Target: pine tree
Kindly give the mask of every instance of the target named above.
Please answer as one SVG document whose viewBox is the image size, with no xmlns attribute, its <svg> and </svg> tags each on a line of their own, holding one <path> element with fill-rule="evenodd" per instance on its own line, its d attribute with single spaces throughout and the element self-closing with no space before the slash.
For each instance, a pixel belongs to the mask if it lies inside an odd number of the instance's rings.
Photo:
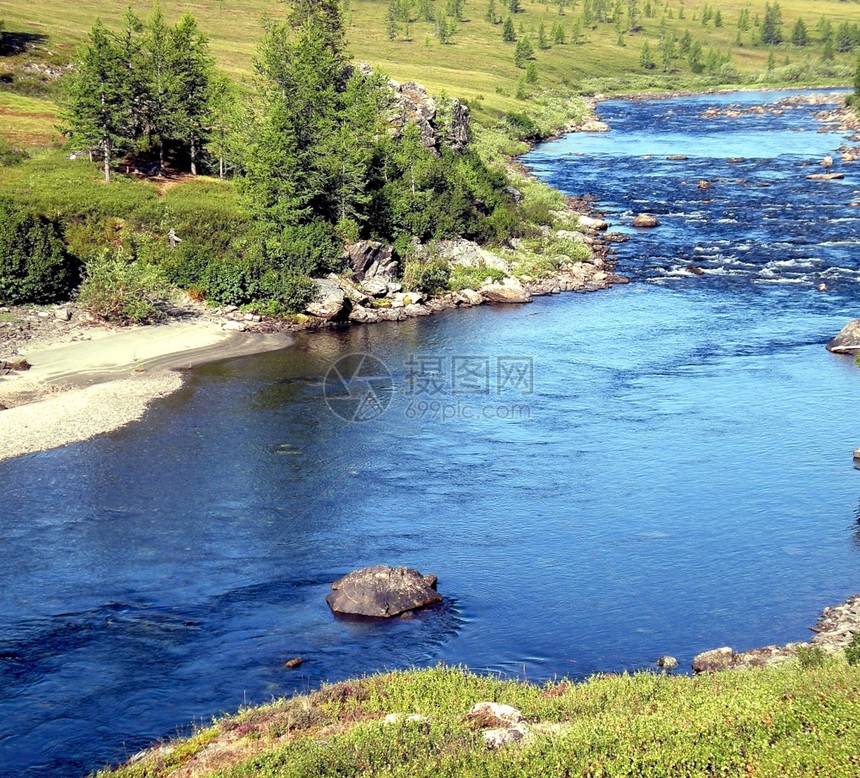
<svg viewBox="0 0 860 778">
<path fill-rule="evenodd" d="M 395 41 L 397 38 L 399 27 L 397 16 L 397 4 L 396 0 L 389 0 L 386 18 L 386 28 L 387 36 L 390 41 Z"/>
<path fill-rule="evenodd" d="M 701 44 L 697 41 L 692 41 L 689 48 L 688 55 L 688 62 L 693 73 L 699 74 L 704 71 L 704 65 L 702 61 L 703 52 Z"/>
<path fill-rule="evenodd" d="M 718 8 L 714 16 L 714 22 L 715 28 L 723 28 L 723 21 L 721 12 Z"/>
<path fill-rule="evenodd" d="M 175 130 L 175 121 L 178 109 L 176 102 L 178 91 L 172 66 L 173 42 L 171 31 L 166 22 L 160 5 L 156 4 L 145 26 L 142 51 L 142 64 L 145 82 L 144 112 L 147 131 L 150 138 L 156 137 L 158 141 L 159 156 L 158 173 L 162 175 L 165 165 L 165 151 L 166 145 Z"/>
<path fill-rule="evenodd" d="M 781 25 L 782 27 L 781 12 L 778 3 L 774 2 L 773 4 L 766 3 L 764 20 L 762 24 L 761 35 L 762 42 L 768 45 L 778 45 L 782 40 Z"/>
<path fill-rule="evenodd" d="M 209 95 L 209 87 L 214 67 L 214 60 L 209 51 L 207 38 L 201 33 L 193 16 L 185 14 L 172 32 L 172 53 L 169 65 L 172 71 L 171 86 L 174 90 L 170 102 L 173 112 L 171 123 L 176 136 L 186 142 L 189 149 L 191 174 L 197 176 L 199 156 L 204 135 Z"/>
<path fill-rule="evenodd" d="M 816 26 L 817 30 L 821 36 L 822 42 L 826 42 L 832 39 L 833 33 L 832 24 L 828 18 L 822 15 L 819 19 Z"/>
<path fill-rule="evenodd" d="M 90 40 L 83 50 L 78 68 L 70 80 L 65 107 L 62 117 L 66 125 L 65 131 L 73 143 L 87 149 L 98 148 L 102 154 L 104 180 L 110 182 L 112 160 L 117 152 L 130 147 L 133 130 L 132 97 L 133 93 L 121 45 L 113 34 L 98 20 L 90 33 Z"/>
<path fill-rule="evenodd" d="M 553 40 L 556 45 L 564 45 L 566 42 L 565 30 L 563 25 L 560 21 L 554 25 L 553 30 Z"/>
<path fill-rule="evenodd" d="M 492 24 L 496 24 L 497 20 L 495 0 L 489 0 L 487 8 L 485 15 L 485 19 L 488 23 Z"/>
<path fill-rule="evenodd" d="M 502 37 L 505 42 L 514 42 L 517 38 L 512 19 L 509 15 L 505 21 L 503 26 Z"/>
<path fill-rule="evenodd" d="M 209 81 L 209 91 L 205 121 L 206 132 L 206 149 L 218 162 L 218 174 L 220 179 L 224 180 L 229 169 L 234 166 L 242 155 L 244 130 L 247 126 L 248 122 L 241 105 L 241 96 L 235 84 L 223 74 L 213 73 Z"/>
<path fill-rule="evenodd" d="M 516 45 L 514 55 L 514 60 L 515 66 L 522 69 L 526 68 L 528 61 L 534 58 L 534 49 L 528 37 L 524 37 L 519 40 Z"/>
<path fill-rule="evenodd" d="M 526 82 L 533 85 L 538 83 L 538 71 L 536 63 L 533 61 L 529 61 L 526 67 L 525 78 Z"/>
<path fill-rule="evenodd" d="M 584 33 L 583 32 L 583 22 L 582 17 L 577 17 L 573 23 L 571 31 L 571 40 L 576 46 L 583 42 Z"/>
<path fill-rule="evenodd" d="M 542 50 L 546 50 L 550 48 L 550 44 L 547 37 L 545 25 L 542 20 L 539 26 L 538 37 L 538 48 Z"/>
<path fill-rule="evenodd" d="M 508 8 L 511 14 L 513 14 L 521 12 L 520 0 L 508 0 Z"/>
<path fill-rule="evenodd" d="M 646 70 L 651 70 L 655 68 L 655 64 L 648 41 L 646 40 L 643 44 L 640 55 L 640 66 Z"/>
<path fill-rule="evenodd" d="M 805 24 L 800 16 L 796 21 L 792 31 L 792 45 L 799 47 L 805 47 L 808 43 L 808 32 Z"/>
<path fill-rule="evenodd" d="M 837 52 L 844 53 L 851 51 L 854 46 L 854 38 L 851 27 L 846 22 L 842 22 L 837 29 L 835 39 L 835 48 Z"/>
<path fill-rule="evenodd" d="M 432 0 L 418 0 L 418 16 L 426 22 L 431 22 L 435 20 L 433 9 L 433 4 Z"/>
<path fill-rule="evenodd" d="M 775 68 L 775 57 L 774 53 L 773 48 L 769 48 L 767 62 L 767 71 L 770 72 Z"/>
<path fill-rule="evenodd" d="M 835 56 L 834 46 L 831 38 L 827 38 L 824 42 L 822 49 L 822 61 L 829 62 L 833 60 Z"/>
</svg>

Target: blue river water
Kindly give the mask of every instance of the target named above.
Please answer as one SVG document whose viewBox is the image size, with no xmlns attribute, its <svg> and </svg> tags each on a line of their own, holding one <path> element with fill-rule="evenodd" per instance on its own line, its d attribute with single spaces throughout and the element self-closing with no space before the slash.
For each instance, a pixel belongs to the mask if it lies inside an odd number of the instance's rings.
<svg viewBox="0 0 860 778">
<path fill-rule="evenodd" d="M 839 133 L 818 133 L 809 107 L 732 119 L 699 117 L 710 106 L 775 102 L 782 95 L 763 93 L 602 104 L 611 134 L 575 135 L 536 148 L 525 160 L 538 174 L 572 195 L 595 194 L 608 219 L 633 238 L 618 247 L 619 270 L 634 280 L 604 293 L 545 297 L 523 307 L 482 307 L 421 319 L 301 336 L 291 349 L 197 368 L 181 392 L 158 403 L 142 422 L 90 441 L 0 464 L 0 571 L 0 775 L 80 775 L 219 713 L 365 672 L 443 662 L 534 680 L 647 668 L 664 652 L 678 657 L 684 670 L 697 652 L 725 644 L 742 649 L 805 638 L 821 609 L 860 590 L 860 474 L 851 467 L 851 451 L 860 444 L 860 368 L 822 347 L 859 310 L 857 168 L 837 162 L 844 181 L 810 182 L 804 176 L 843 140 Z M 437 575 L 445 603 L 406 619 L 363 624 L 334 618 L 323 600 L 331 582 L 349 570 L 370 564 L 405 564 Z M 332 363 L 352 352 L 373 355 L 383 414 L 349 424 L 325 401 Z M 634 233 L 626 224 L 643 209 L 658 214 L 662 227 Z M 283 668 L 297 654 L 306 660 L 297 671 Z"/>
</svg>

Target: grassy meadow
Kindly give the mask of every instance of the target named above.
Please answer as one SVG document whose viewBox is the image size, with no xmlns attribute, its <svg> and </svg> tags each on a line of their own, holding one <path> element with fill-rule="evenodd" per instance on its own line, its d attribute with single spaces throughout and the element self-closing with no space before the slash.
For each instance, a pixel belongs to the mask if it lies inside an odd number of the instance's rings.
<svg viewBox="0 0 860 778">
<path fill-rule="evenodd" d="M 644 70 L 640 63 L 641 48 L 647 40 L 656 57 L 662 21 L 679 40 L 686 31 L 707 50 L 731 55 L 733 65 L 742 73 L 765 72 L 770 47 L 750 44 L 757 16 L 764 19 L 765 0 L 730 0 L 720 5 L 722 27 L 716 27 L 713 19 L 702 25 L 704 0 L 637 2 L 639 31 L 620 35 L 613 23 L 601 23 L 585 30 L 580 44 L 572 43 L 573 27 L 582 16 L 584 0 L 568 0 L 561 10 L 556 2 L 521 0 L 521 12 L 512 15 L 517 37 L 529 36 L 534 46 L 538 80 L 528 91 L 564 83 L 575 89 L 607 91 L 669 87 L 678 88 L 702 86 L 704 82 L 693 75 L 685 57 L 676 58 L 667 74 L 658 60 L 655 70 Z M 395 40 L 390 40 L 387 26 L 388 0 L 349 0 L 346 14 L 351 52 L 356 60 L 370 62 L 400 81 L 417 80 L 435 94 L 443 92 L 469 101 L 479 118 L 523 108 L 523 70 L 514 66 L 514 43 L 502 41 L 502 24 L 487 21 L 488 0 L 465 0 L 463 16 L 448 44 L 441 44 L 434 33 L 436 23 L 420 20 L 416 3 L 409 26 L 399 22 Z M 0 0 L 0 16 L 9 34 L 34 36 L 39 44 L 38 51 L 0 59 L 0 76 L 34 61 L 68 62 L 98 16 L 111 26 L 119 25 L 127 4 L 95 0 L 66 3 L 55 0 Z M 205 2 L 162 0 L 167 19 L 174 22 L 184 11 L 193 13 L 209 37 L 221 67 L 236 77 L 248 77 L 263 17 L 282 17 L 286 8 L 280 0 L 212 0 Z M 860 3 L 828 0 L 782 0 L 783 43 L 773 48 L 773 60 L 778 68 L 789 62 L 820 63 L 823 46 L 815 25 L 822 15 L 829 18 L 835 30 L 840 22 L 860 23 Z M 18 101 L 0 90 L 0 132 L 7 140 L 43 143 L 53 134 L 54 110 L 50 103 Z M 792 27 L 800 16 L 809 30 L 810 44 L 799 48 L 790 43 Z M 751 29 L 741 34 L 742 45 L 736 45 L 739 17 L 744 8 L 750 13 Z M 837 52 L 832 66 L 853 66 L 857 55 Z M 152 4 L 135 0 L 129 4 L 138 15 L 147 16 Z M 498 21 L 510 15 L 504 0 L 494 0 Z M 542 51 L 536 43 L 542 23 L 551 47 Z M 436 17 L 445 16 L 446 0 L 431 0 Z M 553 28 L 562 25 L 565 43 L 553 42 Z M 833 81 L 820 73 L 812 81 Z"/>
</svg>

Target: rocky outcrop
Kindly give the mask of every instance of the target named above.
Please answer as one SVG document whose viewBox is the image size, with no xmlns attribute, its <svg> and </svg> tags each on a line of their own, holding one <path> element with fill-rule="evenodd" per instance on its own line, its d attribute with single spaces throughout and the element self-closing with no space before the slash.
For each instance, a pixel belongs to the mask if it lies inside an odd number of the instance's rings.
<svg viewBox="0 0 860 778">
<path fill-rule="evenodd" d="M 610 132 L 610 126 L 604 122 L 594 119 L 588 119 L 579 128 L 581 132 L 598 133 Z"/>
<path fill-rule="evenodd" d="M 456 265 L 473 268 L 486 267 L 506 273 L 510 273 L 511 265 L 507 260 L 483 248 L 476 243 L 463 239 L 443 240 L 438 242 L 438 252 L 441 257 L 449 261 L 452 265 Z"/>
<path fill-rule="evenodd" d="M 826 348 L 830 351 L 836 353 L 847 353 L 852 354 L 860 352 L 860 319 L 855 319 L 848 322 L 836 336 L 826 344 Z"/>
<path fill-rule="evenodd" d="M 461 153 L 467 146 L 469 139 L 470 117 L 468 108 L 455 99 L 440 100 L 430 96 L 423 85 L 415 82 L 408 82 L 401 84 L 395 81 L 388 81 L 394 95 L 394 110 L 390 122 L 398 133 L 410 122 L 415 122 L 420 132 L 422 144 L 431 151 L 438 153 L 444 145 L 456 153 Z"/>
<path fill-rule="evenodd" d="M 340 320 L 348 316 L 351 305 L 343 289 L 338 281 L 330 278 L 314 279 L 317 288 L 314 300 L 306 308 L 307 313 L 327 321 Z"/>
<path fill-rule="evenodd" d="M 389 618 L 405 612 L 441 602 L 442 598 L 436 590 L 437 576 L 430 575 L 422 576 L 418 571 L 404 567 L 394 568 L 380 565 L 361 569 L 350 573 L 332 584 L 333 592 L 325 598 L 334 613 L 382 618 Z"/>
<path fill-rule="evenodd" d="M 477 702 L 466 715 L 467 722 L 475 728 L 484 730 L 483 739 L 489 749 L 498 749 L 523 740 L 529 735 L 529 730 L 520 711 L 511 706 L 492 702 Z"/>
<path fill-rule="evenodd" d="M 389 281 L 396 279 L 399 271 L 399 259 L 393 246 L 374 241 L 362 240 L 348 247 L 344 259 L 352 271 L 354 278 L 359 281 L 372 278 L 377 278 Z"/>
<path fill-rule="evenodd" d="M 524 303 L 532 302 L 532 295 L 524 288 L 522 283 L 517 278 L 509 277 L 504 279 L 502 283 L 494 283 L 481 286 L 480 293 L 485 300 L 495 303 L 505 303 L 509 304 Z"/>
<path fill-rule="evenodd" d="M 653 228 L 659 226 L 660 224 L 659 220 L 654 216 L 650 214 L 641 213 L 636 216 L 631 223 L 633 227 L 642 228 Z"/>
</svg>

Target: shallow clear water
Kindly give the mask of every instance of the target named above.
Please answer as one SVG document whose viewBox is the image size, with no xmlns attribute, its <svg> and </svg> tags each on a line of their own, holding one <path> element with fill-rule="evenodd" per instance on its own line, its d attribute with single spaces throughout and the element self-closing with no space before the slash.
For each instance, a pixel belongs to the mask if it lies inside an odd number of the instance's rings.
<svg viewBox="0 0 860 778">
<path fill-rule="evenodd" d="M 534 679 L 647 667 L 666 652 L 686 663 L 700 650 L 727 644 L 739 649 L 804 638 L 821 609 L 860 589 L 859 482 L 850 453 L 860 442 L 860 369 L 822 346 L 857 310 L 858 292 L 847 271 L 824 295 L 813 290 L 817 277 L 793 283 L 762 283 L 759 270 L 784 255 L 787 236 L 795 233 L 829 267 L 860 268 L 849 244 L 860 234 L 854 220 L 787 224 L 784 214 L 848 213 L 856 175 L 849 166 L 844 184 L 794 181 L 789 205 L 777 187 L 735 190 L 698 207 L 698 220 L 669 216 L 664 226 L 620 246 L 620 263 L 636 282 L 601 294 L 544 297 L 525 307 L 483 308 L 302 338 L 292 349 L 198 369 L 181 393 L 158 404 L 143 423 L 88 442 L 0 464 L 3 509 L 0 532 L 0 774 L 74 775 L 121 758 L 196 719 L 363 672 L 443 661 Z M 618 130 L 595 139 L 580 135 L 537 149 L 528 161 L 572 194 L 598 192 L 612 221 L 624 222 L 634 210 L 656 209 L 685 174 L 666 163 L 639 159 L 643 149 L 662 141 L 662 117 L 669 109 L 680 138 L 704 129 L 697 114 L 717 97 L 672 102 L 607 104 L 602 111 Z M 389 624 L 335 620 L 323 600 L 331 581 L 351 569 L 377 563 L 406 564 L 438 575 L 444 605 Z M 370 422 L 347 424 L 325 405 L 325 378 L 332 362 L 353 351 L 375 354 L 393 374 L 386 412 Z M 732 233 L 712 220 L 731 200 L 740 211 L 784 216 L 756 225 L 755 269 L 693 276 L 672 271 L 700 246 L 715 269 L 736 250 Z M 769 159 L 773 177 L 793 177 L 800 156 L 813 160 L 840 144 L 797 112 L 791 120 L 808 128 L 788 156 Z M 432 393 L 416 394 L 416 356 L 444 359 Z M 533 392 L 520 382 L 499 393 L 498 359 L 525 370 L 533 358 Z M 552 156 L 582 147 L 593 164 Z M 635 158 L 625 148 L 627 131 L 639 133 Z M 689 138 L 669 153 L 693 153 L 697 145 Z M 282 668 L 295 654 L 307 660 L 297 671 Z M 454 389 L 490 389 L 489 395 L 454 394 Z M 832 245 L 813 244 L 824 229 Z"/>
</svg>

